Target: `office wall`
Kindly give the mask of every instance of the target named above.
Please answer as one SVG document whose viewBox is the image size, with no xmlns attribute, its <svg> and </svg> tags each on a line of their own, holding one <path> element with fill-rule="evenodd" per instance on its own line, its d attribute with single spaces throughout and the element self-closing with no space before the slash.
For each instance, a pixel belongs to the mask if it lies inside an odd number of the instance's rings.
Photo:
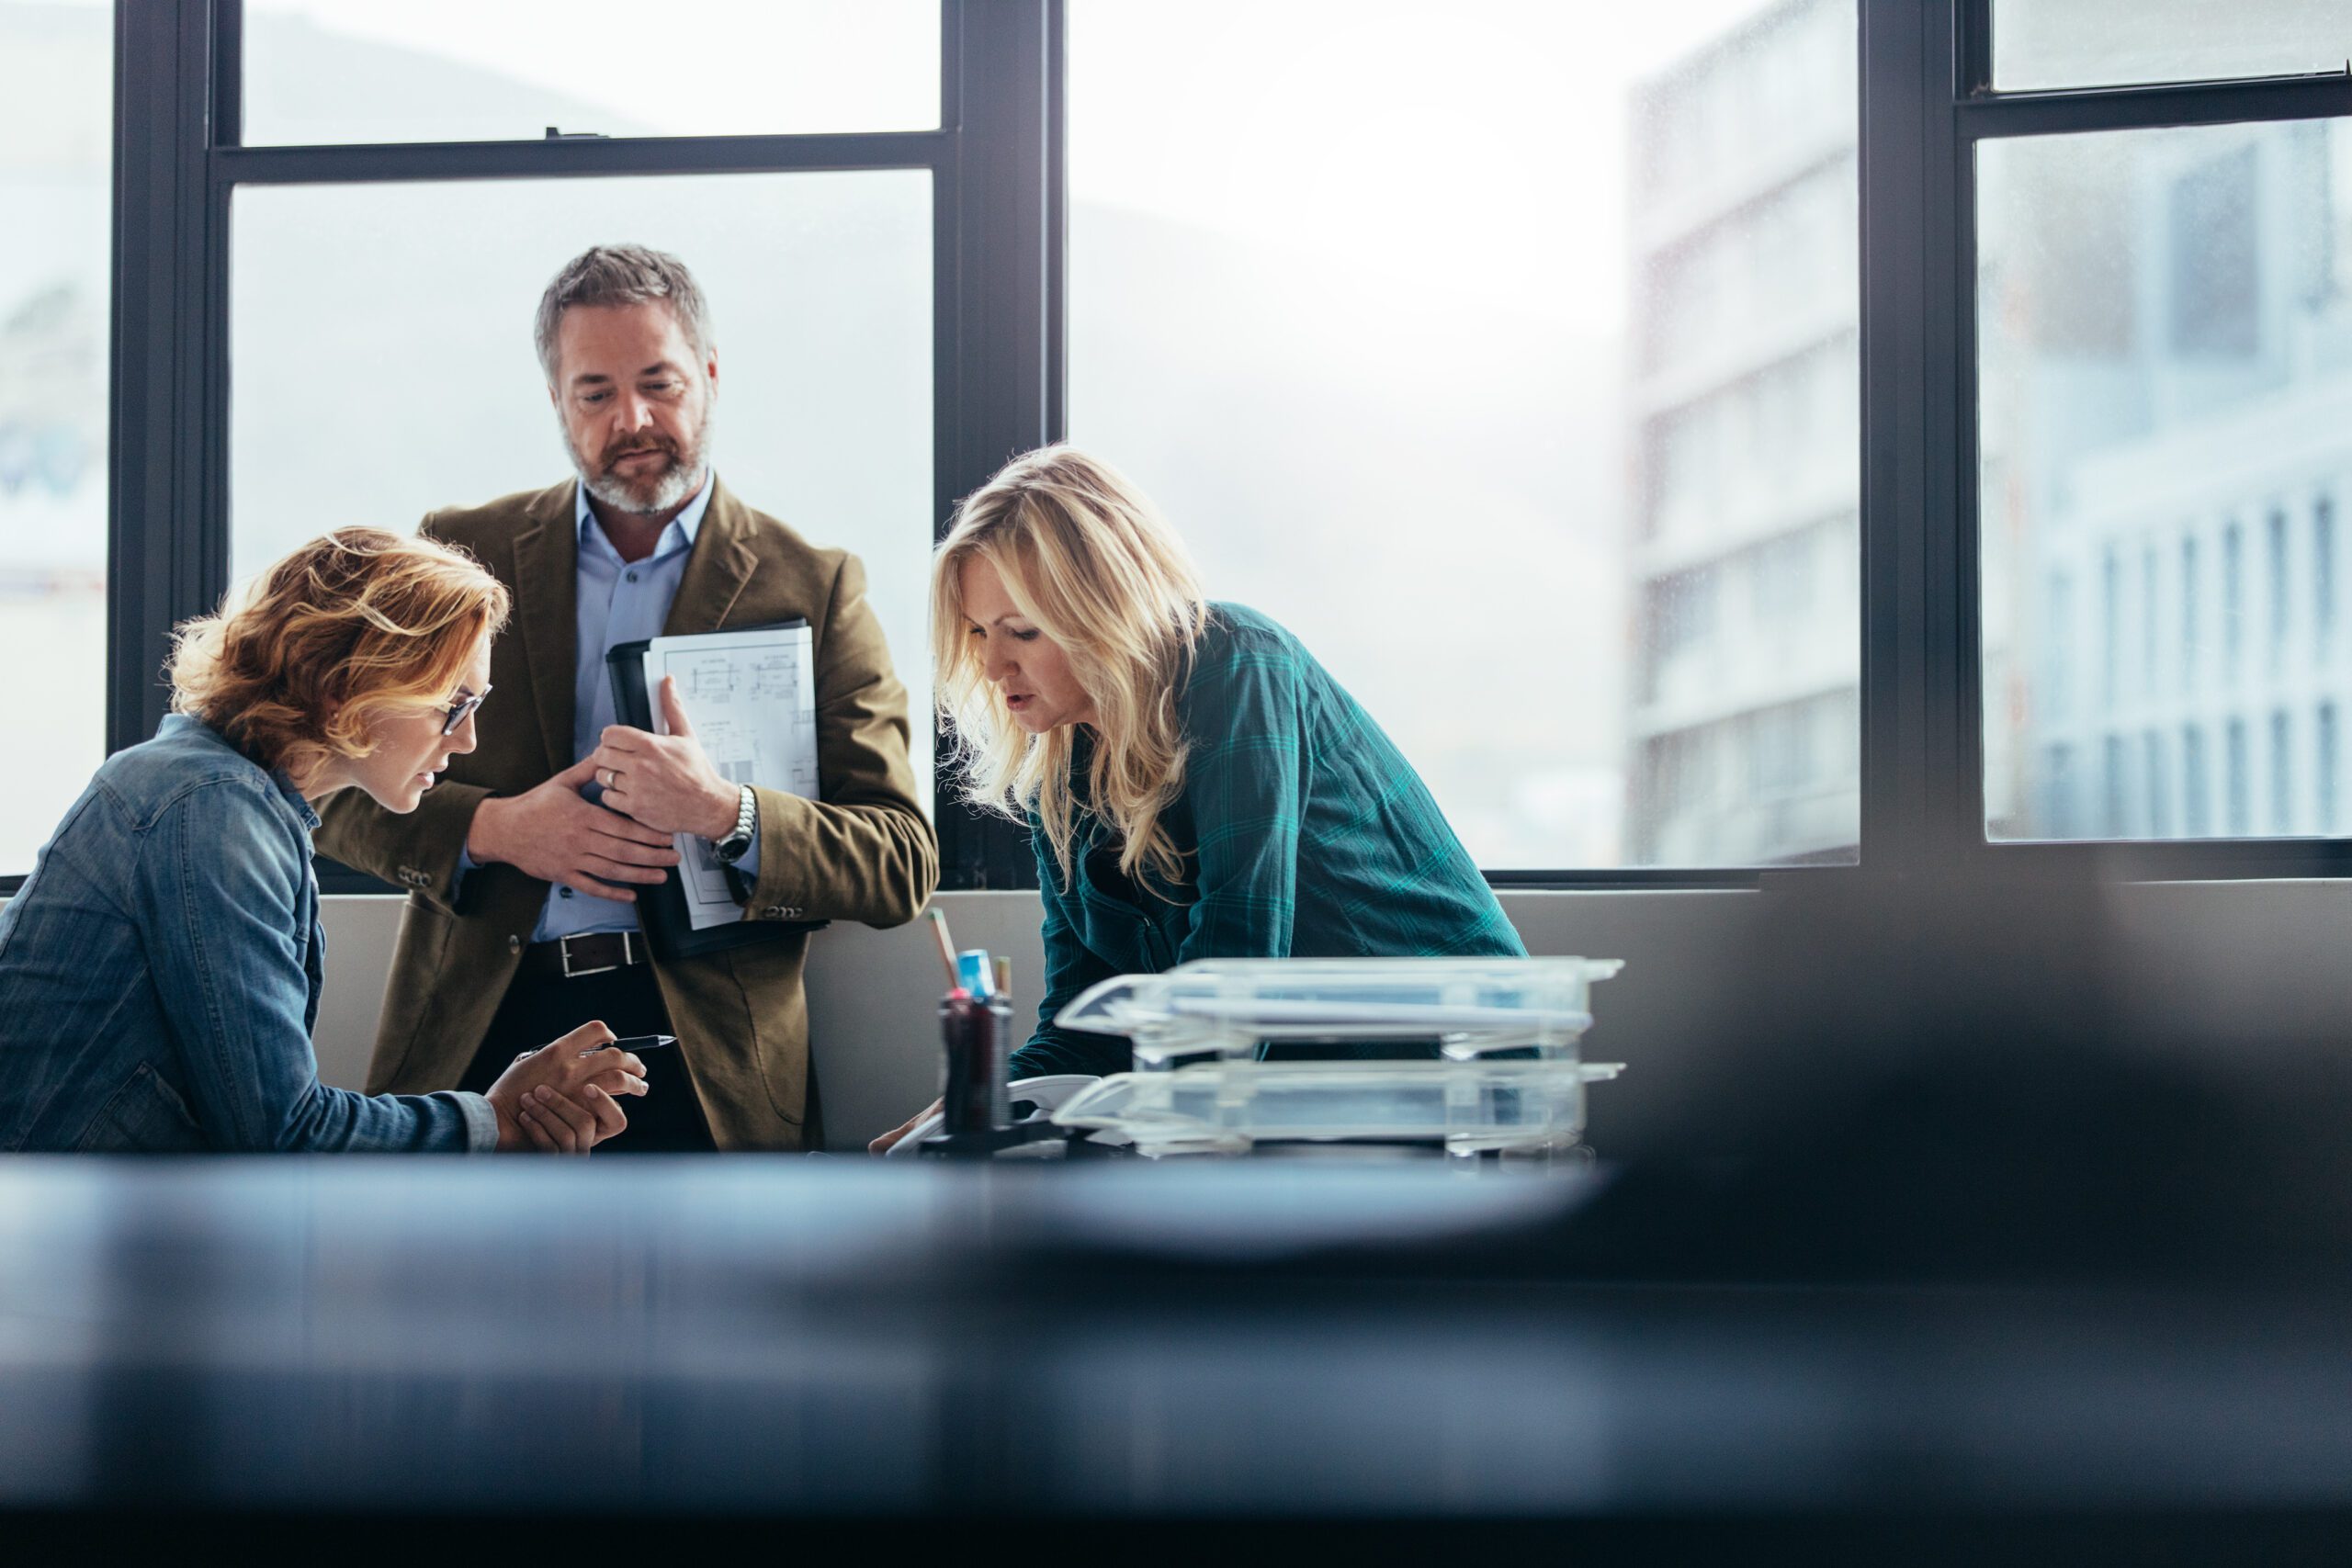
<svg viewBox="0 0 2352 1568">
<path fill-rule="evenodd" d="M 1738 950 L 1753 932 L 1760 895 L 1740 892 L 1514 894 L 1504 902 L 1532 952 L 1628 958 L 1627 971 L 1595 990 L 1598 1028 L 1589 1039 L 1589 1055 L 1639 1064 L 1634 1077 L 1602 1091 L 1595 1111 L 1597 1138 L 1625 1131 L 1641 1100 L 1620 1107 L 1618 1089 L 1639 1081 L 1683 1080 L 1704 1071 L 1712 1039 L 1701 1015 L 1720 1005 L 1695 978 L 1713 967 L 1711 956 Z M 887 931 L 837 924 L 814 939 L 808 980 L 814 1045 L 831 1144 L 849 1147 L 899 1122 L 936 1093 L 938 962 L 929 934 L 917 925 Z M 363 1077 L 401 905 L 396 898 L 348 897 L 324 899 L 329 947 L 326 992 L 316 1033 L 322 1078 L 356 1088 Z M 984 946 L 1012 960 L 1017 1003 L 1025 1018 L 1042 966 L 1034 893 L 944 893 L 938 897 L 960 947 Z"/>
<path fill-rule="evenodd" d="M 1629 1158 L 1676 1148 L 1693 1106 L 1758 1089 L 1746 1075 L 1803 1076 L 1821 1066 L 1803 1055 L 1747 1050 L 1758 1032 L 1736 990 L 1769 922 L 1784 911 L 1774 895 L 1752 891 L 1508 893 L 1502 902 L 1532 952 L 1625 958 L 1625 973 L 1598 987 L 1588 1056 L 1627 1063 L 1627 1076 L 1594 1093 L 1591 1140 L 1608 1156 Z M 2256 1071 L 2292 1066 L 2299 1057 L 2339 1055 L 2352 1042 L 2352 990 L 2341 977 L 2352 948 L 2352 882 L 2124 884 L 2102 893 L 2122 1030 L 2147 1050 Z M 848 1148 L 900 1120 L 935 1093 L 937 961 L 919 927 L 883 931 L 842 925 L 820 936 L 808 971 L 812 1024 L 831 1144 Z M 323 1080 L 350 1088 L 362 1082 L 401 907 L 392 897 L 323 899 L 329 947 L 325 987 L 315 1039 Z M 960 944 L 986 946 L 1013 961 L 1017 995 L 1033 998 L 1040 964 L 1034 894 L 1009 892 L 940 895 Z M 1988 971 L 1982 984 L 1999 987 L 2009 977 Z"/>
<path fill-rule="evenodd" d="M 1740 995 L 1768 924 L 1785 912 L 1779 895 L 1754 891 L 1511 893 L 1503 903 L 1532 952 L 1625 958 L 1625 973 L 1597 988 L 1589 1057 L 1627 1063 L 1627 1076 L 1594 1093 L 1591 1138 L 1603 1154 L 1628 1158 L 1675 1148 L 1694 1106 L 1762 1089 L 1750 1075 L 1787 1077 L 1824 1070 L 1781 1028 L 1768 1049 L 1755 1049 L 1758 1029 Z M 2152 1050 L 2260 1065 L 2281 1053 L 2334 1051 L 2352 1030 L 2352 997 L 2338 977 L 2352 946 L 2352 882 L 2130 884 L 2102 892 L 2122 1031 Z M 852 1147 L 923 1104 L 935 1089 L 937 961 L 922 930 L 835 926 L 817 938 L 808 974 L 812 1026 L 831 1143 Z M 400 907 L 395 898 L 327 898 L 329 963 L 316 1043 L 328 1082 L 356 1086 L 363 1074 Z M 1017 997 L 1034 998 L 1040 964 L 1034 894 L 950 893 L 939 897 L 961 946 L 984 945 L 1012 959 Z M 1982 983 L 2000 987 L 2009 977 L 1988 971 Z"/>
</svg>

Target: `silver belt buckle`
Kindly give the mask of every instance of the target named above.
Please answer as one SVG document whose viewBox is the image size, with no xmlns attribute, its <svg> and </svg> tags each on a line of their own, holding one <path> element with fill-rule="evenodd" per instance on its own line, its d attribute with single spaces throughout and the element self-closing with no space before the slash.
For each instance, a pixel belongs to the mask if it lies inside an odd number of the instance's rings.
<svg viewBox="0 0 2352 1568">
<path fill-rule="evenodd" d="M 570 945 L 572 936 L 559 938 L 560 959 L 562 977 L 568 980 L 614 971 L 624 965 L 617 964 L 602 964 L 591 967 L 574 968 Z M 633 961 L 630 939 L 632 933 L 622 932 L 623 949 L 623 964 Z"/>
</svg>

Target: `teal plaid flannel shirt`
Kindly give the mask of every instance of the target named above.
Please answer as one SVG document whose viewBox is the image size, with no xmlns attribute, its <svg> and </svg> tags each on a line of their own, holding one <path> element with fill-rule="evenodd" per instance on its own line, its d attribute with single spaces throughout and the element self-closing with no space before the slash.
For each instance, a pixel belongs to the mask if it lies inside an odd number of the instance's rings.
<svg viewBox="0 0 2352 1568">
<path fill-rule="evenodd" d="M 1031 819 L 1044 906 L 1045 982 L 1035 1032 L 1012 1058 L 1012 1076 L 1125 1071 L 1130 1064 L 1125 1039 L 1060 1030 L 1051 1020 L 1083 989 L 1114 974 L 1155 972 L 1205 957 L 1525 955 L 1523 943 L 1417 773 L 1376 723 L 1283 626 L 1247 606 L 1215 604 L 1178 707 L 1189 746 L 1185 791 L 1164 818 L 1193 874 L 1176 886 L 1144 874 L 1139 887 L 1116 873 L 1117 839 L 1090 812 L 1079 819 L 1068 886 L 1040 824 Z M 1081 745 L 1072 783 L 1082 801 L 1086 750 Z"/>
</svg>

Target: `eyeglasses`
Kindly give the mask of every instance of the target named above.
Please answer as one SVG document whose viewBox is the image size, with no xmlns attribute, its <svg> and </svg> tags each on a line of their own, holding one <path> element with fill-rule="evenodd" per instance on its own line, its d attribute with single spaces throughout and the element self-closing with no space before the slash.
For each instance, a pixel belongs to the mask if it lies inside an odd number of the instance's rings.
<svg viewBox="0 0 2352 1568">
<path fill-rule="evenodd" d="M 444 715 L 441 735 L 451 735 L 481 704 L 493 688 L 486 684 L 481 693 L 461 694 L 456 702 L 444 708 L 435 709 Z"/>
</svg>

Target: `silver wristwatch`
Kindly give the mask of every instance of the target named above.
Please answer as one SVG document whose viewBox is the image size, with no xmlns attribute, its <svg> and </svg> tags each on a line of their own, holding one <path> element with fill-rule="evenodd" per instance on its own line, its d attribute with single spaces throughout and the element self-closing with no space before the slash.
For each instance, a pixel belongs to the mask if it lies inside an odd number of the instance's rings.
<svg viewBox="0 0 2352 1568">
<path fill-rule="evenodd" d="M 752 787 L 747 784 L 740 786 L 739 809 L 734 828 L 727 836 L 713 842 L 713 852 L 719 860 L 730 865 L 739 862 L 749 850 L 752 842 L 757 823 L 756 797 Z"/>
</svg>

